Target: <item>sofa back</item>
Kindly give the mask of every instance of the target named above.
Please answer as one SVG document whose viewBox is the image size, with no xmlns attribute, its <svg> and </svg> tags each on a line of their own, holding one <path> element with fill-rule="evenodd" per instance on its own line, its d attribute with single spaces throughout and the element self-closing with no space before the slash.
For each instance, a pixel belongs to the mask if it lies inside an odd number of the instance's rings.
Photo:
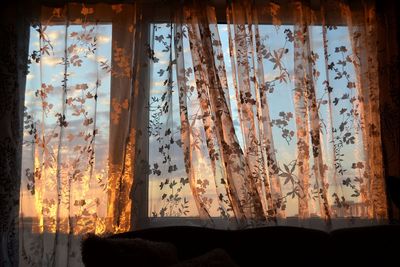
<svg viewBox="0 0 400 267">
<path fill-rule="evenodd" d="M 176 248 L 179 260 L 184 260 L 196 257 L 204 254 L 216 248 L 221 248 L 226 251 L 235 262 L 240 266 L 263 266 L 265 265 L 258 265 L 262 262 L 266 263 L 280 259 L 285 264 L 299 263 L 299 261 L 306 263 L 312 261 L 319 261 L 325 259 L 328 253 L 327 246 L 329 237 L 328 233 L 316 230 L 301 228 L 280 226 L 248 229 L 242 230 L 220 230 L 196 227 L 176 226 L 178 227 L 167 227 L 147 229 L 118 234 L 108 237 L 110 239 L 130 239 L 139 238 L 152 241 L 172 243 Z M 84 239 L 82 246 L 82 253 L 84 262 L 86 266 L 91 266 L 90 259 L 99 255 L 89 249 Z M 118 255 L 108 255 L 108 257 L 118 259 Z"/>
<path fill-rule="evenodd" d="M 226 251 L 233 260 L 240 266 L 268 266 L 278 262 L 284 266 L 293 265 L 331 265 L 345 266 L 366 264 L 366 266 L 400 266 L 400 225 L 383 225 L 375 226 L 342 229 L 328 232 L 303 228 L 278 226 L 238 230 L 219 230 L 206 228 L 181 226 L 146 229 L 118 234 L 105 238 L 83 239 L 82 244 L 82 258 L 86 266 L 99 266 L 99 263 L 115 263 L 117 259 L 121 259 L 116 266 L 123 266 L 127 258 L 131 263 L 125 266 L 137 266 L 134 255 L 129 256 L 131 248 L 124 249 L 120 247 L 112 250 L 109 243 L 101 241 L 112 240 L 134 240 L 138 238 L 152 241 L 169 243 L 173 244 L 174 250 L 180 260 L 187 260 L 204 254 L 216 248 L 221 248 Z M 121 258 L 121 250 L 129 253 Z"/>
</svg>

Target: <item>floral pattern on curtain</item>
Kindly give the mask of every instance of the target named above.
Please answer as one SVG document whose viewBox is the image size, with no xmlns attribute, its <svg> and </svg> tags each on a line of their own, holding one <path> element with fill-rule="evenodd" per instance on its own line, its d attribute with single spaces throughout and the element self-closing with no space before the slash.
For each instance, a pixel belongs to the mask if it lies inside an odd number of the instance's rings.
<svg viewBox="0 0 400 267">
<path fill-rule="evenodd" d="M 141 56 L 140 51 L 145 51 L 145 43 L 141 41 L 142 30 L 141 15 L 134 5 L 112 5 L 100 4 L 94 5 L 70 4 L 62 8 L 42 7 L 39 21 L 32 24 L 24 120 L 24 131 L 20 222 L 22 229 L 20 235 L 20 261 L 22 265 L 34 266 L 38 265 L 73 266 L 80 264 L 80 237 L 86 233 L 124 232 L 131 228 L 131 215 L 136 221 L 137 217 L 132 201 L 131 193 L 134 189 L 135 174 L 143 169 L 143 162 L 134 160 L 142 158 L 139 144 L 147 126 L 137 125 L 144 122 L 142 113 L 145 105 L 144 84 L 139 84 L 142 62 L 148 56 Z"/>
<path fill-rule="evenodd" d="M 226 7 L 226 23 L 219 23 L 214 6 L 200 3 L 160 7 L 164 13 L 146 9 L 144 4 L 69 4 L 63 7 L 43 7 L 38 22 L 32 25 L 25 101 L 20 220 L 20 264 L 25 265 L 81 265 L 79 244 L 81 235 L 91 232 L 98 234 L 128 231 L 173 218 L 179 218 L 179 224 L 194 223 L 211 227 L 236 228 L 283 224 L 290 218 L 295 218 L 301 226 L 311 219 L 320 220 L 329 228 L 339 219 L 386 219 L 387 212 L 380 137 L 378 61 L 376 17 L 374 5 L 351 6 L 339 1 L 327 1 L 315 7 L 306 2 L 295 1 L 280 5 L 273 1 L 231 1 Z"/>
<path fill-rule="evenodd" d="M 232 1 L 226 11 L 227 25 L 218 25 L 213 7 L 186 6 L 175 22 L 176 29 L 170 24 L 155 26 L 154 42 L 165 46 L 154 46 L 162 60 L 152 63 L 159 76 L 165 79 L 164 90 L 157 89 L 153 100 L 161 109 L 152 113 L 157 120 L 159 131 L 151 132 L 160 144 L 152 150 L 150 140 L 150 181 L 160 179 L 161 205 L 158 188 L 150 191 L 154 217 L 198 216 L 214 223 L 213 217 L 224 217 L 229 223 L 246 225 L 273 222 L 289 217 L 304 219 L 316 217 L 323 218 L 330 226 L 332 219 L 346 217 L 387 218 L 385 190 L 380 147 L 379 103 L 377 78 L 377 51 L 373 44 L 375 36 L 374 7 L 366 5 L 353 11 L 342 2 L 327 2 L 316 9 L 303 2 L 291 2 L 282 7 L 273 2 Z M 177 79 L 175 85 L 171 68 L 176 64 Z M 157 161 L 157 149 L 165 156 L 163 162 Z M 181 172 L 180 161 L 184 161 L 186 173 Z M 174 142 L 179 130 L 181 135 L 178 143 Z M 190 185 L 190 191 L 184 191 L 186 182 Z M 164 38 L 173 35 L 175 40 Z M 179 110 L 173 105 L 179 102 Z M 180 180 L 172 178 L 183 175 Z M 191 197 L 193 204 L 186 199 Z"/>
</svg>

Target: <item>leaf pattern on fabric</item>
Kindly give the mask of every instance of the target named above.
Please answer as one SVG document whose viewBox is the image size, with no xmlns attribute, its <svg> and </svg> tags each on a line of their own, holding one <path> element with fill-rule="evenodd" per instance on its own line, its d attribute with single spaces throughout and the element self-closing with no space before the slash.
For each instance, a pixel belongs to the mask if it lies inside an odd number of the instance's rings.
<svg viewBox="0 0 400 267">
<path fill-rule="evenodd" d="M 171 17 L 162 23 L 154 23 L 140 4 L 89 5 L 69 4 L 64 7 L 42 7 L 41 23 L 32 24 L 23 127 L 24 127 L 20 218 L 23 223 L 20 261 L 29 265 L 81 265 L 78 244 L 82 235 L 91 232 L 99 234 L 124 232 L 144 226 L 148 223 L 161 223 L 178 218 L 183 223 L 195 222 L 208 227 L 240 228 L 282 224 L 294 217 L 301 223 L 317 218 L 331 228 L 337 220 L 357 218 L 370 219 L 386 219 L 387 213 L 382 157 L 379 109 L 378 55 L 373 43 L 377 41 L 375 8 L 366 4 L 364 12 L 331 0 L 314 8 L 300 1 L 279 5 L 272 1 L 258 2 L 233 0 L 226 7 L 227 24 L 218 24 L 215 8 L 206 3 L 185 4 L 171 12 Z"/>
</svg>

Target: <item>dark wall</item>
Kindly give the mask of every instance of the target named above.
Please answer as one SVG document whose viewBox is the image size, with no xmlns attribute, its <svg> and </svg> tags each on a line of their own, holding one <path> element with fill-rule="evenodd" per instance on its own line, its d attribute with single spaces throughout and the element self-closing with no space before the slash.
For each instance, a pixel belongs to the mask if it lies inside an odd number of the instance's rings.
<svg viewBox="0 0 400 267">
<path fill-rule="evenodd" d="M 380 75 L 379 79 L 380 89 L 381 131 L 383 150 L 383 156 L 385 168 L 385 175 L 386 177 L 389 207 L 389 213 L 392 220 L 400 221 L 399 205 L 394 205 L 393 200 L 399 199 L 400 195 L 400 87 L 400 80 L 399 76 L 400 60 L 399 48 L 400 42 L 400 31 L 399 18 L 397 13 L 400 8 L 400 1 L 376 1 L 377 5 L 377 19 L 379 27 L 378 36 L 379 34 L 378 51 L 379 69 Z"/>
<path fill-rule="evenodd" d="M 17 61 L 18 49 L 18 35 L 24 32 L 18 30 L 19 23 L 17 19 L 17 3 L 13 2 L 1 7 L 0 26 L 0 113 L 0 239 L 0 266 L 17 266 L 18 252 L 18 233 L 16 225 L 18 221 L 19 201 L 20 171 L 19 163 L 21 147 L 20 142 L 20 133 L 19 129 L 20 121 L 21 94 L 19 92 L 20 85 L 24 85 L 17 80 L 23 76 L 18 67 L 19 62 Z"/>
</svg>

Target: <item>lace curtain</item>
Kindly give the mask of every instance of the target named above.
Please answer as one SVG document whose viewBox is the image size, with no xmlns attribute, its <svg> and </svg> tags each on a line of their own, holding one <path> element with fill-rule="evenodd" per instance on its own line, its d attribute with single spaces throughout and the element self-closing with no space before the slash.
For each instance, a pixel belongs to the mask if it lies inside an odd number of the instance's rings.
<svg viewBox="0 0 400 267">
<path fill-rule="evenodd" d="M 355 219 L 387 219 L 387 213 L 380 133 L 377 34 L 375 7 L 367 2 L 357 7 L 340 1 L 324 1 L 316 6 L 300 1 L 290 1 L 280 5 L 272 1 L 232 1 L 222 9 L 223 16 L 217 16 L 218 7 L 202 3 L 150 7 L 145 4 L 71 4 L 61 7 L 42 7 L 40 19 L 32 24 L 29 54 L 29 71 L 26 84 L 20 204 L 20 265 L 81 265 L 79 241 L 83 234 L 91 232 L 98 234 L 122 232 L 138 228 L 172 223 L 205 225 L 211 227 L 237 228 L 284 224 L 293 219 L 300 225 L 307 226 L 310 220 L 316 220 L 330 228 Z"/>
</svg>

